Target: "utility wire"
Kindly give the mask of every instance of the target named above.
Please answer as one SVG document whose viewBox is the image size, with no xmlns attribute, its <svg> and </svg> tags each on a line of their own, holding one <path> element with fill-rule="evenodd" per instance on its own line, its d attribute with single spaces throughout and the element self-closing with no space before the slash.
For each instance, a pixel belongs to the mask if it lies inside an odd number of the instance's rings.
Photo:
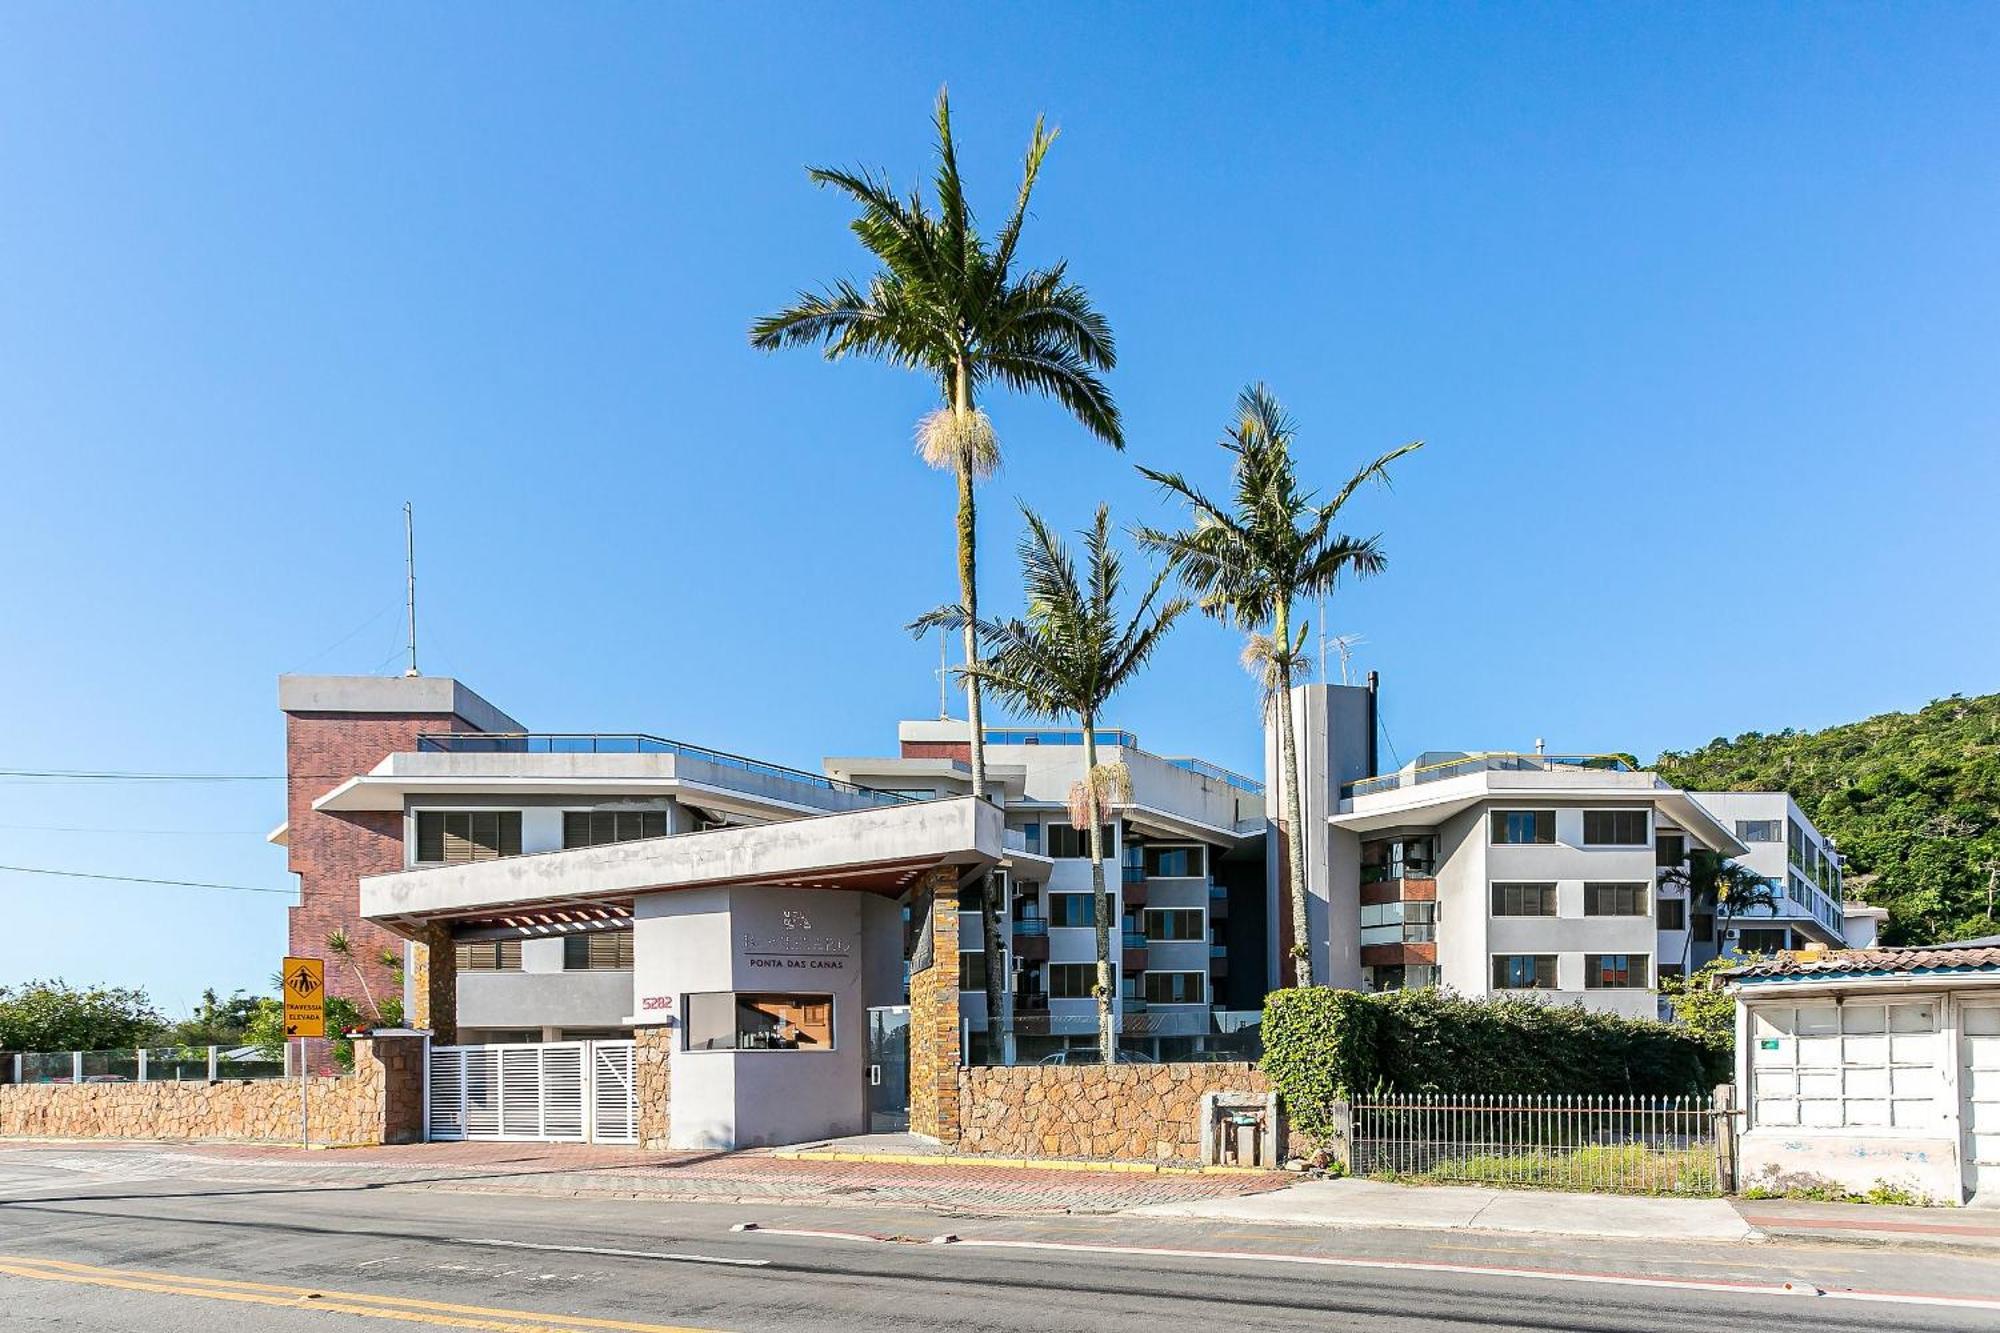
<svg viewBox="0 0 2000 1333">
<path fill-rule="evenodd" d="M 0 871 L 24 874 L 179 887 L 184 887 L 293 896 L 296 890 L 263 886 L 251 886 L 144 877 L 138 877 L 9 865 L 0 865 Z"/>
</svg>

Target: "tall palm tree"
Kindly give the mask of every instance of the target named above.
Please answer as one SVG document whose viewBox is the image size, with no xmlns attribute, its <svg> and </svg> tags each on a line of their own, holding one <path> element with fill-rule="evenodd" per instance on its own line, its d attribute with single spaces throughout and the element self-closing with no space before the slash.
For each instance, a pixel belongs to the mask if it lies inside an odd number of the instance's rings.
<svg viewBox="0 0 2000 1333">
<path fill-rule="evenodd" d="M 1777 910 L 1777 890 L 1761 873 L 1708 849 L 1698 848 L 1691 850 L 1686 864 L 1661 870 L 1660 881 L 1681 887 L 1686 892 L 1687 916 L 1682 965 L 1684 975 L 1691 961 L 1694 916 L 1706 914 L 1714 915 L 1720 928 L 1730 917 L 1740 917 L 1760 907 Z"/>
<path fill-rule="evenodd" d="M 1116 1031 L 1111 1007 L 1115 986 L 1110 956 L 1110 926 L 1113 916 L 1104 865 L 1104 829 L 1107 807 L 1130 782 L 1119 765 L 1098 765 L 1095 727 L 1106 702 L 1140 672 L 1172 624 L 1189 608 L 1185 599 L 1159 600 L 1170 570 L 1156 574 L 1129 618 L 1119 612 L 1123 560 L 1113 548 L 1108 507 L 1099 506 L 1092 526 L 1084 532 L 1087 562 L 1081 578 L 1068 548 L 1037 514 L 1023 504 L 1027 528 L 1018 545 L 1026 603 L 1024 616 L 1004 621 L 978 620 L 967 606 L 947 606 L 931 612 L 910 627 L 920 633 L 937 626 L 971 629 L 986 645 L 990 655 L 962 669 L 1023 714 L 1054 720 L 1076 718 L 1082 729 L 1086 777 L 1071 790 L 1071 815 L 1089 829 L 1096 942 L 1100 1058 L 1108 1065 L 1116 1060 Z"/>
<path fill-rule="evenodd" d="M 1236 418 L 1220 445 L 1232 455 L 1233 500 L 1226 504 L 1212 500 L 1180 474 L 1140 468 L 1142 474 L 1188 505 L 1194 521 L 1185 531 L 1138 530 L 1143 545 L 1163 554 L 1205 613 L 1250 634 L 1243 661 L 1261 681 L 1266 709 L 1275 710 L 1279 732 L 1290 893 L 1291 950 L 1298 985 L 1313 985 L 1307 921 L 1303 819 L 1291 688 L 1309 669 L 1304 650 L 1308 625 L 1293 623 L 1295 603 L 1331 591 L 1343 576 L 1366 577 L 1385 567 L 1379 535 L 1360 538 L 1334 532 L 1333 525 L 1346 502 L 1367 482 L 1387 483 L 1389 464 L 1423 445 L 1417 440 L 1387 452 L 1359 471 L 1325 504 L 1299 486 L 1292 449 L 1295 427 L 1266 385 L 1256 383 L 1239 394 Z"/>
<path fill-rule="evenodd" d="M 946 91 L 940 90 L 934 112 L 937 142 L 934 213 L 918 191 L 899 199 L 885 178 L 865 170 L 814 168 L 808 174 L 815 183 L 842 192 L 860 207 L 850 229 L 881 266 L 864 288 L 839 280 L 752 324 L 749 340 L 759 349 L 819 344 L 828 360 L 865 356 L 932 375 L 943 402 L 917 424 L 918 453 L 930 466 L 953 473 L 957 488 L 956 538 L 960 604 L 967 612 L 963 649 L 968 666 L 978 665 L 975 484 L 999 466 L 999 443 L 989 416 L 978 404 L 980 391 L 992 381 L 1019 391 L 1054 397 L 1093 434 L 1122 451 L 1123 435 L 1119 412 L 1098 373 L 1115 366 L 1114 340 L 1108 323 L 1061 263 L 1018 270 L 1017 251 L 1036 178 L 1058 132 L 1035 121 L 1012 211 L 991 241 L 980 235 L 959 174 Z M 966 672 L 971 793 L 984 796 L 986 781 L 980 685 L 977 672 Z M 1000 939 L 998 894 L 983 893 L 982 919 L 988 956 L 997 958 Z M 988 1014 L 1000 1015 L 1011 995 L 994 969 L 988 969 Z"/>
</svg>

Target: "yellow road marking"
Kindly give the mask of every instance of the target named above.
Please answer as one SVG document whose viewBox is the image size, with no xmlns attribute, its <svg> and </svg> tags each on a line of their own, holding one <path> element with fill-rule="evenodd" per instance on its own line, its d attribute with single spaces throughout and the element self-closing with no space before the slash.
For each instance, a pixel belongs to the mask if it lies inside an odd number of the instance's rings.
<svg viewBox="0 0 2000 1333">
<path fill-rule="evenodd" d="M 111 1269 L 56 1259 L 0 1255 L 0 1273 L 26 1278 L 353 1315 L 505 1333 L 575 1333 L 581 1329 L 602 1329 L 625 1333 L 717 1333 L 708 1329 L 446 1303 L 368 1293 L 345 1292 L 142 1270 Z"/>
</svg>

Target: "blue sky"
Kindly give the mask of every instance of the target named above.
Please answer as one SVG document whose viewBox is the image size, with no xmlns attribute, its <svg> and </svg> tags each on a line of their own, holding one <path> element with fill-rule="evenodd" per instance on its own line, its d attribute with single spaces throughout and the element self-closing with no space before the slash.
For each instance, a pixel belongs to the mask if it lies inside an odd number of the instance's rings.
<svg viewBox="0 0 2000 1333">
<path fill-rule="evenodd" d="M 950 484 L 913 459 L 909 435 L 933 390 L 911 374 L 747 348 L 746 322 L 818 280 L 867 272 L 840 201 L 806 184 L 808 163 L 868 163 L 907 183 L 928 172 L 929 101 L 949 81 L 967 170 L 989 221 L 1004 209 L 1035 113 L 1063 127 L 1038 194 L 1028 258 L 1066 257 L 1116 326 L 1130 449 L 1120 458 L 1044 403 L 994 398 L 1008 466 L 983 492 L 985 598 L 1008 605 L 1018 495 L 1074 528 L 1102 498 L 1121 521 L 1167 518 L 1133 461 L 1221 479 L 1216 437 L 1242 384 L 1267 379 L 1299 419 L 1303 472 L 1326 487 L 1404 439 L 1430 443 L 1351 513 L 1391 554 L 1388 574 L 1340 593 L 1330 620 L 1385 679 L 1385 721 L 1397 751 L 1466 746 L 1657 751 L 1743 730 L 1817 726 L 1996 686 L 1996 485 L 2000 16 L 1986 6 L 1012 6 L 954 11 L 912 6 L 14 6 L 0 15 L 0 687 L 0 766 L 272 775 L 282 764 L 277 674 L 398 669 L 402 502 L 417 505 L 425 670 L 456 675 L 535 728 L 652 731 L 795 763 L 889 747 L 896 718 L 936 711 L 935 652 L 900 627 L 952 593 Z M 282 952 L 285 898 L 0 875 L 0 982 L 38 975 L 145 985 L 178 1012 L 206 985 L 257 987 Z M 0 781 L 0 863 L 287 888 L 282 852 L 259 839 L 283 814 L 275 782 L 66 785 Z M 1203 623 L 1180 631 L 1115 713 L 1151 747 L 1257 768 L 1254 702 L 1231 635 Z"/>
</svg>

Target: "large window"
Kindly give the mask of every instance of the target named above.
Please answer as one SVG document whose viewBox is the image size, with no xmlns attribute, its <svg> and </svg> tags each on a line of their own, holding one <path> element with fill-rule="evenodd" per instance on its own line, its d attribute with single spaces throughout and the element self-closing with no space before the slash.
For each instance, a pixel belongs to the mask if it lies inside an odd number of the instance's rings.
<svg viewBox="0 0 2000 1333">
<path fill-rule="evenodd" d="M 1656 866 L 1663 868 L 1677 867 L 1688 859 L 1687 842 L 1685 836 L 1681 834 L 1660 833 L 1656 839 Z"/>
<path fill-rule="evenodd" d="M 1556 955 L 1539 954 L 1535 955 L 1497 955 L 1493 957 L 1493 986 L 1494 990 L 1535 989 L 1552 990 L 1556 988 Z"/>
<path fill-rule="evenodd" d="M 1053 858 L 1088 858 L 1093 854 L 1087 829 L 1080 829 L 1067 823 L 1049 822 L 1046 826 L 1047 855 Z M 1103 846 L 1105 855 L 1110 856 L 1116 853 L 1115 826 L 1106 823 L 1103 830 Z"/>
<path fill-rule="evenodd" d="M 1144 998 L 1150 1004 L 1202 1004 L 1206 1002 L 1206 974 L 1202 972 L 1180 972 L 1150 971 L 1144 975 Z"/>
<path fill-rule="evenodd" d="M 416 813 L 417 835 L 417 862 L 422 863 L 465 863 L 519 855 L 521 850 L 521 813 L 517 811 L 420 811 Z"/>
<path fill-rule="evenodd" d="M 1414 835 L 1407 837 L 1364 841 L 1361 850 L 1361 882 L 1365 884 L 1405 878 L 1429 878 L 1435 875 L 1435 838 L 1429 835 Z"/>
<path fill-rule="evenodd" d="M 1650 985 L 1650 954 L 1585 954 L 1585 989 L 1647 989 Z"/>
<path fill-rule="evenodd" d="M 564 848 L 569 849 L 666 836 L 668 831 L 666 811 L 571 811 L 563 813 Z"/>
<path fill-rule="evenodd" d="M 1050 927 L 1089 927 L 1095 925 L 1095 895 L 1087 892 L 1063 892 L 1048 894 L 1048 919 Z"/>
<path fill-rule="evenodd" d="M 1550 810 L 1533 811 L 1492 811 L 1491 816 L 1491 841 L 1496 844 L 1551 844 L 1555 843 L 1554 812 Z"/>
<path fill-rule="evenodd" d="M 1648 886 L 1643 883 L 1612 883 L 1586 882 L 1584 886 L 1584 911 L 1586 916 L 1647 916 L 1650 907 Z"/>
<path fill-rule="evenodd" d="M 1852 999 L 1843 1004 L 1755 1005 L 1749 1011 L 1751 1127 L 1843 1129 L 1853 1127 L 1932 1128 L 1938 1123 L 1943 1092 L 1942 1072 L 1950 1057 L 1943 1044 L 1936 1002 L 1925 1000 L 1862 1004 Z"/>
<path fill-rule="evenodd" d="M 722 1050 L 825 1051 L 834 1049 L 832 1021 L 833 1004 L 831 995 L 715 992 L 684 996 L 685 1050 Z"/>
<path fill-rule="evenodd" d="M 1363 905 L 1359 910 L 1360 933 L 1357 940 L 1362 946 L 1429 942 L 1436 938 L 1436 903 L 1432 901 L 1398 901 L 1383 904 Z"/>
<path fill-rule="evenodd" d="M 1587 846 L 1644 846 L 1649 842 L 1648 812 L 1644 810 L 1599 810 L 1583 812 L 1583 843 Z"/>
<path fill-rule="evenodd" d="M 1783 840 L 1783 820 L 1737 820 L 1734 825 L 1736 837 L 1746 843 L 1774 843 Z"/>
<path fill-rule="evenodd" d="M 463 942 L 457 944 L 455 950 L 456 966 L 461 971 L 489 972 L 494 971 L 520 971 L 522 967 L 520 939 L 507 940 Z"/>
<path fill-rule="evenodd" d="M 1746 954 L 1753 953 L 1764 954 L 1782 951 L 1788 947 L 1788 931 L 1783 928 L 1739 928 L 1735 945 L 1737 952 Z"/>
<path fill-rule="evenodd" d="M 1053 963 L 1048 966 L 1048 995 L 1053 999 L 1093 999 L 1096 980 L 1096 963 Z"/>
<path fill-rule="evenodd" d="M 984 952 L 960 952 L 959 957 L 959 990 L 984 993 L 987 983 L 986 956 Z"/>
<path fill-rule="evenodd" d="M 1160 908 L 1147 910 L 1144 915 L 1145 934 L 1151 941 L 1197 941 L 1205 938 L 1204 913 L 1200 908 Z"/>
<path fill-rule="evenodd" d="M 1206 848 L 1202 846 L 1169 846 L 1147 845 L 1144 852 L 1145 871 L 1148 878 L 1203 877 L 1206 873 Z"/>
<path fill-rule="evenodd" d="M 1557 915 L 1557 885 L 1551 882 L 1518 883 L 1514 882 L 1493 882 L 1491 886 L 1491 911 L 1494 916 L 1535 916 L 1552 917 Z"/>
<path fill-rule="evenodd" d="M 633 930 L 625 929 L 564 937 L 564 966 L 566 971 L 628 970 L 633 969 Z"/>
</svg>

